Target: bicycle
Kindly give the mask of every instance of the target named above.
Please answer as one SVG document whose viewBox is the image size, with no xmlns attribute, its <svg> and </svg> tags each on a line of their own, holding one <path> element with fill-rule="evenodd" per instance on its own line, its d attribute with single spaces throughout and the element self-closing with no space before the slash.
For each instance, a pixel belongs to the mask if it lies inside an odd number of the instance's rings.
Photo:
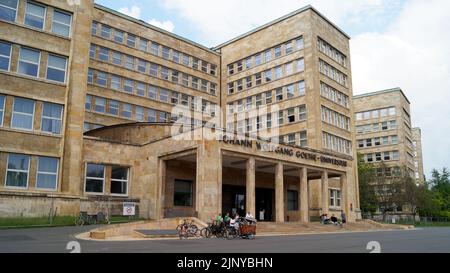
<svg viewBox="0 0 450 273">
<path fill-rule="evenodd" d="M 182 222 L 184 223 L 179 224 L 176 229 L 178 231 L 180 239 L 191 237 L 199 237 L 201 236 L 201 232 L 196 225 L 195 226 L 193 219 L 189 224 L 187 219 L 186 219 Z"/>
</svg>

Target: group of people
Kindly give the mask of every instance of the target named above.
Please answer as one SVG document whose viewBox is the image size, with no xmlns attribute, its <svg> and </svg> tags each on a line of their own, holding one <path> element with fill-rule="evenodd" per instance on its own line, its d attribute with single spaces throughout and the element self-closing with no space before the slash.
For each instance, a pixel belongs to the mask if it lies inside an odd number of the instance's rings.
<svg viewBox="0 0 450 273">
<path fill-rule="evenodd" d="M 226 213 L 222 218 L 222 214 L 218 214 L 215 220 L 218 223 L 223 223 L 223 224 L 232 226 L 237 229 L 239 228 L 239 225 L 242 219 L 241 218 L 237 213 L 231 217 L 230 218 L 230 213 Z M 248 222 L 252 224 L 256 224 L 257 220 L 256 219 L 252 214 L 248 212 L 245 217 L 244 219 Z"/>
<path fill-rule="evenodd" d="M 326 225 L 329 224 L 337 225 L 341 225 L 341 226 L 346 223 L 346 216 L 343 210 L 341 213 L 341 218 L 337 218 L 333 213 L 329 219 L 327 214 L 323 214 L 320 216 L 322 224 Z"/>
</svg>

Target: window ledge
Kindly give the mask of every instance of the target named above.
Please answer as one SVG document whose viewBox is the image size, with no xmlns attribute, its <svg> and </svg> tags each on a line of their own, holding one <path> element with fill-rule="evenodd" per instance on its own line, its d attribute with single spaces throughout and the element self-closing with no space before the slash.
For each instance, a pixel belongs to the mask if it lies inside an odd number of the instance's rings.
<svg viewBox="0 0 450 273">
<path fill-rule="evenodd" d="M 49 137 L 53 138 L 62 139 L 62 135 L 55 135 L 44 133 L 39 131 L 27 130 L 23 130 L 6 127 L 0 127 L 0 131 L 2 130 L 4 131 L 20 133 L 31 135 L 36 135 L 45 137 Z"/>
<path fill-rule="evenodd" d="M 57 34 L 50 31 L 40 29 L 28 26 L 24 24 L 20 24 L 16 22 L 12 22 L 7 20 L 4 20 L 0 19 L 0 22 L 10 24 L 15 26 L 33 31 L 40 33 L 49 35 L 60 38 L 66 40 L 70 42 L 71 41 L 71 37 L 69 37 Z"/>
<path fill-rule="evenodd" d="M 25 79 L 30 80 L 41 82 L 43 83 L 55 85 L 63 87 L 67 87 L 67 83 L 62 83 L 46 79 L 20 74 L 16 72 L 0 70 L 0 74 L 5 74 L 7 75 Z"/>
</svg>

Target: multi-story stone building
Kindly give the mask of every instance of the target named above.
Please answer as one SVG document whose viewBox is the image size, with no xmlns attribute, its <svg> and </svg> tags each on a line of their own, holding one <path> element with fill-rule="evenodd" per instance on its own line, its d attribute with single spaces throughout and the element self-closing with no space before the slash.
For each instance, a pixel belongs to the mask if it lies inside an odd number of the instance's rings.
<svg viewBox="0 0 450 273">
<path fill-rule="evenodd" d="M 396 88 L 394 89 L 386 90 L 360 95 L 354 97 L 354 104 L 356 116 L 356 127 L 357 149 L 367 163 L 373 163 L 383 167 L 377 167 L 377 173 L 389 177 L 399 176 L 401 172 L 406 170 L 411 177 L 415 177 L 416 169 L 414 163 L 414 137 L 411 124 L 410 102 L 401 89 Z"/>
<path fill-rule="evenodd" d="M 413 128 L 412 129 L 413 144 L 414 152 L 414 160 L 415 174 L 415 178 L 418 184 L 423 184 L 425 183 L 426 179 L 424 172 L 423 154 L 422 151 L 422 138 L 421 129 L 417 127 Z"/>
<path fill-rule="evenodd" d="M 224 211 L 242 213 L 251 212 L 259 219 L 271 221 L 307 221 L 317 212 L 338 214 L 343 210 L 351 222 L 359 216 L 359 201 L 356 156 L 349 44 L 349 37 L 310 5 L 212 49 L 203 46 L 87 0 L 75 1 L 49 0 L 32 1 L 20 0 L 0 1 L 0 162 L 0 216 L 43 215 L 56 211 L 61 215 L 75 215 L 81 210 L 95 211 L 106 207 L 118 214 L 123 202 L 135 202 L 141 217 L 153 219 L 176 216 L 196 216 L 204 220 Z M 231 106 L 224 114 L 219 109 Z M 263 112 L 253 110 L 265 105 Z"/>
</svg>

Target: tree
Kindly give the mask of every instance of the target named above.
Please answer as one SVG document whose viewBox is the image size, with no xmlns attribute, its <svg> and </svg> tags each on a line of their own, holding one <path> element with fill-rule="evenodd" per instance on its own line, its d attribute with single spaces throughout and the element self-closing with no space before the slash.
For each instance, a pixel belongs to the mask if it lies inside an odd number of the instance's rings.
<svg viewBox="0 0 450 273">
<path fill-rule="evenodd" d="M 376 181 L 376 171 L 373 165 L 369 164 L 365 162 L 362 155 L 358 153 L 358 169 L 359 181 L 360 203 L 360 207 L 363 213 L 375 213 L 378 207 L 378 202 L 376 198 L 373 185 Z"/>
<path fill-rule="evenodd" d="M 447 168 L 443 168 L 441 173 L 435 169 L 432 172 L 432 179 L 428 182 L 431 188 L 432 197 L 433 199 L 434 205 L 439 207 L 439 213 L 438 211 L 439 216 L 445 216 L 447 217 L 450 213 L 450 174 Z M 436 216 L 438 215 L 433 215 Z"/>
</svg>

